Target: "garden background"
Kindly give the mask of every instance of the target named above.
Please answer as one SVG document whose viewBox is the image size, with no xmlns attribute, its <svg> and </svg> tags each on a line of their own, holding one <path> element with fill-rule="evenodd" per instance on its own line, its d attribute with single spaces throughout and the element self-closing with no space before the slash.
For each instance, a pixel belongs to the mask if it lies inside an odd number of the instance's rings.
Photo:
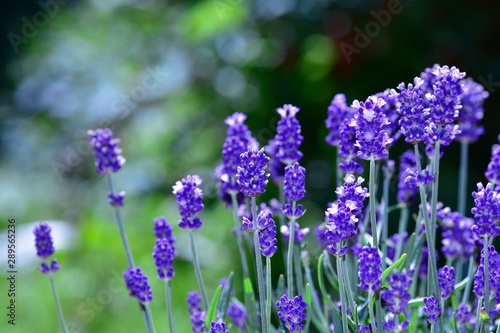
<svg viewBox="0 0 500 333">
<path fill-rule="evenodd" d="M 323 218 L 327 203 L 335 198 L 334 149 L 324 142 L 326 110 L 334 93 L 345 92 L 349 103 L 408 81 L 436 63 L 456 66 L 489 90 L 483 123 L 487 132 L 470 148 L 469 193 L 484 176 L 491 148 L 500 133 L 500 2 L 408 0 L 403 1 L 323 0 L 207 0 L 203 1 L 117 0 L 109 1 L 27 0 L 1 3 L 0 144 L 0 306 L 0 332 L 60 332 L 48 278 L 39 272 L 31 231 L 36 221 L 47 221 L 54 229 L 56 255 L 62 268 L 54 275 L 70 332 L 142 332 L 144 326 L 135 301 L 128 296 L 120 276 L 127 264 L 111 206 L 106 203 L 107 183 L 95 172 L 85 130 L 108 125 L 120 139 L 127 163 L 115 177 L 115 188 L 127 191 L 123 213 L 126 229 L 137 264 L 148 274 L 154 293 L 152 308 L 158 333 L 167 331 L 162 282 L 157 279 L 151 254 L 154 241 L 152 218 L 164 215 L 173 225 L 179 220 L 171 185 L 188 174 L 198 174 L 204 179 L 205 209 L 201 215 L 204 225 L 196 233 L 204 277 L 211 296 L 219 280 L 234 270 L 237 278 L 241 277 L 235 240 L 231 233 L 232 214 L 218 199 L 212 170 L 218 164 L 226 127 L 223 120 L 237 110 L 248 114 L 247 124 L 262 146 L 274 135 L 278 116 L 274 109 L 288 102 L 302 108 L 297 117 L 302 125 L 304 158 L 300 162 L 307 168 L 305 214 L 300 225 L 312 227 Z M 190 257 L 186 231 L 175 228 L 179 256 L 175 261 L 176 276 L 172 282 L 175 318 L 178 332 L 188 332 L 190 325 L 185 299 L 188 291 L 197 288 Z M 8 218 L 16 218 L 17 251 L 16 326 L 7 325 L 6 232 Z M 459 143 L 450 145 L 441 161 L 440 199 L 456 210 Z M 313 254 L 320 251 L 312 232 L 307 243 Z M 282 256 L 272 257 L 276 281 Z M 395 156 L 409 147 L 401 143 L 389 152 Z M 278 193 L 271 183 L 264 198 L 268 200 Z M 472 197 L 468 197 L 467 212 L 472 204 Z"/>
</svg>

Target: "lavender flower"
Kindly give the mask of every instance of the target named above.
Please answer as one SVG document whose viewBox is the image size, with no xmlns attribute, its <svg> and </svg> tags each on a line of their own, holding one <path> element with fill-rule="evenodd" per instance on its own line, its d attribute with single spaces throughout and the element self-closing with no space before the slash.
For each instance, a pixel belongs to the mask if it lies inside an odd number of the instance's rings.
<svg viewBox="0 0 500 333">
<path fill-rule="evenodd" d="M 494 246 L 490 245 L 488 248 L 488 260 L 489 276 L 488 276 L 490 296 L 496 297 L 498 303 L 500 300 L 500 257 L 497 252 Z M 485 279 L 484 268 L 484 248 L 481 252 L 480 263 L 477 270 L 476 274 L 474 276 L 474 285 L 473 290 L 475 294 L 479 297 L 484 296 L 484 283 Z"/>
<path fill-rule="evenodd" d="M 407 169 L 406 172 L 407 176 L 404 181 L 405 184 L 408 188 L 413 189 L 417 189 L 420 185 L 424 185 L 424 186 L 428 185 L 434 181 L 435 177 L 435 175 L 430 173 L 429 167 L 425 167 L 427 168 L 423 170 L 419 173 L 411 169 Z"/>
<path fill-rule="evenodd" d="M 120 207 L 124 205 L 123 201 L 125 197 L 126 193 L 125 191 L 120 191 L 122 192 L 114 193 L 108 193 L 108 202 L 111 206 L 116 207 Z"/>
<path fill-rule="evenodd" d="M 409 170 L 412 172 L 416 172 L 417 170 L 415 153 L 411 150 L 407 150 L 401 155 L 400 160 L 400 167 L 397 197 L 398 202 L 407 204 L 408 206 L 413 201 L 418 191 L 418 188 L 412 188 L 406 185 L 405 180 L 409 174 L 407 170 Z"/>
<path fill-rule="evenodd" d="M 140 267 L 133 268 L 129 268 L 123 273 L 123 277 L 127 288 L 130 292 L 130 296 L 136 298 L 139 302 L 143 303 L 147 303 L 151 301 L 153 296 L 152 291 L 148 282 L 148 278 L 142 271 Z"/>
<path fill-rule="evenodd" d="M 211 327 L 208 333 L 229 333 L 228 329 L 227 331 L 226 328 L 226 324 L 223 322 L 218 322 L 212 321 L 211 323 Z"/>
<path fill-rule="evenodd" d="M 301 243 L 304 237 L 309 233 L 310 229 L 306 227 L 301 229 L 299 223 L 295 221 L 295 228 L 294 241 L 297 243 Z M 283 225 L 280 227 L 280 231 L 283 236 L 286 240 L 289 240 L 290 236 L 290 230 L 291 222 L 288 222 L 287 225 Z"/>
<path fill-rule="evenodd" d="M 168 240 L 170 245 L 174 246 L 175 238 L 173 234 L 173 228 L 172 226 L 167 220 L 164 216 L 162 216 L 158 218 L 154 218 L 154 233 L 156 237 L 156 238 L 160 239 L 164 238 Z"/>
<path fill-rule="evenodd" d="M 460 109 L 458 118 L 459 128 L 461 132 L 457 136 L 457 140 L 466 140 L 470 142 L 474 142 L 477 141 L 478 137 L 484 133 L 484 128 L 479 123 L 484 114 L 483 102 L 489 95 L 482 85 L 473 81 L 471 78 L 463 79 L 463 92 L 460 97 L 462 108 Z"/>
<path fill-rule="evenodd" d="M 326 128 L 329 130 L 329 133 L 325 140 L 328 144 L 334 146 L 338 146 L 340 141 L 341 135 L 340 131 L 343 120 L 345 119 L 346 113 L 350 112 L 349 108 L 346 102 L 346 98 L 344 94 L 336 94 L 333 98 L 328 108 L 327 114 L 327 118 L 325 121 Z"/>
<path fill-rule="evenodd" d="M 45 274 L 52 272 L 58 271 L 60 267 L 57 261 L 57 259 L 53 258 L 50 264 L 50 266 L 48 263 L 44 262 L 41 263 L 40 267 L 40 271 Z"/>
<path fill-rule="evenodd" d="M 472 316 L 470 307 L 468 304 L 464 303 L 460 303 L 455 312 L 455 316 L 457 325 L 460 327 L 465 325 L 470 322 Z"/>
<path fill-rule="evenodd" d="M 500 226 L 498 226 L 500 219 L 500 194 L 492 188 L 492 184 L 488 183 L 485 188 L 482 183 L 477 183 L 478 191 L 471 194 L 474 198 L 475 206 L 471 211 L 474 216 L 476 223 L 471 229 L 478 237 L 489 235 L 489 236 L 494 237 L 500 234 Z"/>
<path fill-rule="evenodd" d="M 363 174 L 363 168 L 357 160 L 357 154 L 359 149 L 356 145 L 356 132 L 357 124 L 353 114 L 347 113 L 345 118 L 341 125 L 340 129 L 339 150 L 339 154 L 342 158 L 339 164 L 339 168 L 345 173 L 350 174 Z"/>
<path fill-rule="evenodd" d="M 109 171 L 112 172 L 118 172 L 127 160 L 121 156 L 122 150 L 117 146 L 121 139 L 114 138 L 111 130 L 107 128 L 104 129 L 87 130 L 87 134 L 90 136 L 89 143 L 93 148 L 93 154 L 96 158 L 95 167 L 96 165 L 96 171 L 100 174 L 104 174 Z"/>
<path fill-rule="evenodd" d="M 303 331 L 303 326 L 302 322 L 306 319 L 306 309 L 307 305 L 302 299 L 300 295 L 296 296 L 292 299 L 289 299 L 285 293 L 279 300 L 276 304 L 279 310 L 278 315 L 290 333 L 299 332 Z"/>
<path fill-rule="evenodd" d="M 412 282 L 412 278 L 406 274 L 406 270 L 402 269 L 404 270 L 400 273 L 396 270 L 387 278 L 387 282 L 389 285 L 388 289 L 382 290 L 381 297 L 384 303 L 386 303 L 390 312 L 397 314 L 404 313 L 409 302 L 411 298 L 411 296 L 409 292 L 409 288 Z"/>
<path fill-rule="evenodd" d="M 357 123 L 356 136 L 356 145 L 359 149 L 357 156 L 362 159 L 368 160 L 372 158 L 377 159 L 385 158 L 388 154 L 386 147 L 394 140 L 388 136 L 388 135 L 384 129 L 385 126 L 389 124 L 387 118 L 381 109 L 387 102 L 382 98 L 378 98 L 374 96 L 370 96 L 365 102 L 354 101 L 352 105 L 357 111 L 355 118 Z"/>
<path fill-rule="evenodd" d="M 315 231 L 315 235 L 320 244 L 323 249 L 327 249 L 327 248 L 331 243 L 330 239 L 327 237 L 326 233 L 327 229 L 326 227 L 326 223 L 322 221 L 318 221 L 314 230 Z"/>
<path fill-rule="evenodd" d="M 51 233 L 51 229 L 49 225 L 45 223 L 41 223 L 36 225 L 32 233 L 35 235 L 35 246 L 37 251 L 37 255 L 41 258 L 45 259 L 53 255 L 54 251 L 55 251 L 52 239 Z"/>
<path fill-rule="evenodd" d="M 181 217 L 185 218 L 189 218 L 195 215 L 201 211 L 204 206 L 202 201 L 203 197 L 203 192 L 198 186 L 202 183 L 202 179 L 198 175 L 188 176 L 177 182 L 173 187 L 173 192 L 177 198 L 177 203 Z"/>
<path fill-rule="evenodd" d="M 491 182 L 495 184 L 500 184 L 500 145 L 496 144 L 492 146 L 491 153 L 491 159 L 488 165 L 487 170 L 485 173 L 485 175 L 489 182 Z M 500 136 L 498 138 L 500 141 Z"/>
<path fill-rule="evenodd" d="M 174 275 L 173 261 L 176 254 L 175 251 L 175 247 L 171 244 L 169 239 L 166 238 L 156 239 L 156 243 L 153 252 L 153 256 L 155 263 L 157 267 L 158 277 L 161 279 L 172 279 Z"/>
<path fill-rule="evenodd" d="M 420 90 L 424 82 L 421 78 L 415 76 L 413 84 L 408 84 L 407 88 L 403 82 L 397 87 L 400 92 L 398 99 L 398 111 L 400 114 L 399 124 L 401 128 L 401 132 L 405 137 L 405 141 L 412 144 L 416 144 L 419 142 L 425 141 L 427 136 L 426 129 L 430 123 L 429 110 L 425 105 L 422 91 Z"/>
<path fill-rule="evenodd" d="M 370 324 L 368 325 L 364 325 L 358 324 L 358 333 L 373 333 L 372 328 Z M 377 326 L 377 323 L 374 324 Z"/>
<path fill-rule="evenodd" d="M 290 165 L 285 168 L 284 189 L 284 194 L 286 198 L 290 201 L 298 201 L 304 198 L 306 192 L 305 187 L 305 168 L 301 166 L 298 162 L 293 163 L 295 164 Z"/>
<path fill-rule="evenodd" d="M 398 94 L 394 90 L 390 89 L 386 89 L 386 90 L 375 95 L 376 97 L 384 99 L 386 103 L 381 109 L 381 110 L 387 118 L 388 122 L 384 129 L 387 133 L 393 140 L 390 144 L 392 147 L 400 136 L 398 121 L 400 116 L 398 109 Z"/>
<path fill-rule="evenodd" d="M 192 325 L 192 333 L 204 333 L 204 326 L 205 312 L 203 312 L 200 305 L 201 299 L 197 291 L 192 291 L 188 293 L 187 301 L 190 316 L 190 320 Z"/>
<path fill-rule="evenodd" d="M 382 270 L 381 265 L 382 261 L 378 252 L 378 248 L 372 247 L 364 246 L 361 251 L 358 262 L 359 268 L 358 275 L 360 282 L 359 287 L 363 290 L 371 292 L 374 292 L 380 289 L 381 284 L 381 280 Z"/>
<path fill-rule="evenodd" d="M 276 245 L 277 241 L 276 236 L 276 226 L 271 213 L 266 212 L 262 218 L 260 213 L 257 219 L 257 226 L 259 230 L 258 232 L 260 249 L 261 254 L 267 257 L 272 257 L 277 250 L 277 246 Z M 265 222 L 258 221 L 260 219 L 265 219 Z"/>
<path fill-rule="evenodd" d="M 439 269 L 438 272 L 438 279 L 439 285 L 441 292 L 441 297 L 444 299 L 448 298 L 451 294 L 454 288 L 455 276 L 455 271 L 453 267 L 445 266 L 444 267 Z"/>
<path fill-rule="evenodd" d="M 234 326 L 238 329 L 242 331 L 246 331 L 246 325 L 247 313 L 244 305 L 238 301 L 236 300 L 232 300 L 229 305 L 227 311 L 227 315 L 232 321 Z"/>
<path fill-rule="evenodd" d="M 275 109 L 282 118 L 278 121 L 277 128 L 277 133 L 274 140 L 278 150 L 275 157 L 284 164 L 290 164 L 299 161 L 303 155 L 298 149 L 303 140 L 303 136 L 300 134 L 301 130 L 301 126 L 295 116 L 299 111 L 300 109 L 290 104 L 285 104 L 283 107 Z"/>
<path fill-rule="evenodd" d="M 476 247 L 476 238 L 470 229 L 474 223 L 473 219 L 464 217 L 458 212 L 452 212 L 449 208 L 438 211 L 438 219 L 440 219 L 442 223 L 442 253 L 449 259 L 457 258 L 464 260 L 468 259 L 473 253 Z"/>
<path fill-rule="evenodd" d="M 265 192 L 265 187 L 268 182 L 269 175 L 266 171 L 267 165 L 270 159 L 264 153 L 264 149 L 256 150 L 249 149 L 240 156 L 240 166 L 238 166 L 238 171 L 236 178 L 241 190 L 246 196 L 255 197 Z"/>
<path fill-rule="evenodd" d="M 396 322 L 396 318 L 394 314 L 392 313 L 388 313 L 385 318 L 383 323 L 383 327 L 390 332 L 398 331 L 399 332 L 405 331 L 408 328 L 409 324 L 409 320 L 405 320 L 397 326 Z"/>
<path fill-rule="evenodd" d="M 442 310 L 441 309 L 439 305 L 439 301 L 433 296 L 432 295 L 428 297 L 425 297 L 423 301 L 425 306 L 423 307 L 423 311 L 428 317 L 427 321 L 431 324 L 437 322 L 439 314 L 440 314 Z"/>
</svg>

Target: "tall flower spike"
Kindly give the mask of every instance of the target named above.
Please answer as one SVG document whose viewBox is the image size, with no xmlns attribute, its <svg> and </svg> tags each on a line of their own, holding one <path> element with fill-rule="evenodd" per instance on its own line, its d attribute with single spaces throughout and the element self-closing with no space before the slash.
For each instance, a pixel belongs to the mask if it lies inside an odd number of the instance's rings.
<svg viewBox="0 0 500 333">
<path fill-rule="evenodd" d="M 301 130 L 301 126 L 295 116 L 299 111 L 300 109 L 290 104 L 285 104 L 283 107 L 275 109 L 282 118 L 278 121 L 277 128 L 277 133 L 274 139 L 278 149 L 276 156 L 278 160 L 285 164 L 290 164 L 299 161 L 303 155 L 298 149 L 303 140 L 303 136 L 300 134 Z"/>
<path fill-rule="evenodd" d="M 175 241 L 175 238 L 173 234 L 173 228 L 172 226 L 164 216 L 162 216 L 158 218 L 154 218 L 153 223 L 154 221 L 154 233 L 156 237 L 156 238 L 160 239 L 164 238 L 168 240 L 169 244 L 173 246 Z"/>
<path fill-rule="evenodd" d="M 234 326 L 238 329 L 242 331 L 246 331 L 246 323 L 247 313 L 244 305 L 238 301 L 234 300 L 230 302 L 227 312 L 227 316 L 232 320 Z"/>
<path fill-rule="evenodd" d="M 365 102 L 354 101 L 352 105 L 357 111 L 355 118 L 357 123 L 356 134 L 356 145 L 359 149 L 357 154 L 359 158 L 367 160 L 372 158 L 379 159 L 385 158 L 388 154 L 387 147 L 393 140 L 383 128 L 390 123 L 381 108 L 387 103 L 383 98 L 378 98 L 374 96 L 370 96 Z"/>
<path fill-rule="evenodd" d="M 293 163 L 295 164 L 290 165 L 285 168 L 284 191 L 285 197 L 290 201 L 298 201 L 304 198 L 306 193 L 305 186 L 305 168 L 301 166 L 298 162 Z"/>
<path fill-rule="evenodd" d="M 279 317 L 283 322 L 285 326 L 289 331 L 291 333 L 298 332 L 302 332 L 303 328 L 302 322 L 306 319 L 306 309 L 307 305 L 302 299 L 300 295 L 296 296 L 292 299 L 289 299 L 285 293 L 276 303 L 279 311 L 278 314 Z"/>
<path fill-rule="evenodd" d="M 492 188 L 492 184 L 488 183 L 485 188 L 482 183 L 477 183 L 478 191 L 472 193 L 475 204 L 471 211 L 474 216 L 476 223 L 471 229 L 477 237 L 481 237 L 487 235 L 494 237 L 500 234 L 500 227 L 498 224 L 500 221 L 500 194 Z"/>
<path fill-rule="evenodd" d="M 158 277 L 161 279 L 172 279 L 174 275 L 173 261 L 176 254 L 175 251 L 175 247 L 170 242 L 167 238 L 157 239 L 153 251 L 153 256 L 157 269 Z"/>
<path fill-rule="evenodd" d="M 109 171 L 112 172 L 118 172 L 126 161 L 126 159 L 121 155 L 122 151 L 118 146 L 120 139 L 114 138 L 111 130 L 107 128 L 103 129 L 88 130 L 87 133 L 90 136 L 89 143 L 93 148 L 93 154 L 96 158 L 95 167 L 96 165 L 96 171 L 100 174 L 104 174 Z"/>
<path fill-rule="evenodd" d="M 189 175 L 180 181 L 177 181 L 173 188 L 173 192 L 177 198 L 177 203 L 181 217 L 182 217 L 178 224 L 180 228 L 191 229 L 196 229 L 200 227 L 202 223 L 198 217 L 193 217 L 202 210 L 204 206 L 202 201 L 203 197 L 203 192 L 198 186 L 202 183 L 202 179 L 197 175 Z"/>
<path fill-rule="evenodd" d="M 442 253 L 449 259 L 460 258 L 458 259 L 466 260 L 471 257 L 476 247 L 476 238 L 471 230 L 474 223 L 473 219 L 466 217 L 457 212 L 453 212 L 449 209 L 444 209 L 438 212 L 438 217 L 442 222 Z"/>
<path fill-rule="evenodd" d="M 238 171 L 236 178 L 241 190 L 246 196 L 255 197 L 265 192 L 265 187 L 268 182 L 269 175 L 266 171 L 267 165 L 270 159 L 264 153 L 263 149 L 258 150 L 253 150 L 250 148 L 240 156 L 240 164 L 238 167 Z"/>
<path fill-rule="evenodd" d="M 381 284 L 381 280 L 382 270 L 381 265 L 382 261 L 377 248 L 373 247 L 364 246 L 360 252 L 358 261 L 359 267 L 358 275 L 360 282 L 359 286 L 362 290 L 375 292 L 380 289 Z"/>
<path fill-rule="evenodd" d="M 459 327 L 463 326 L 468 323 L 469 323 L 472 316 L 471 314 L 471 310 L 468 304 L 464 303 L 460 303 L 455 312 L 455 314 L 456 322 Z"/>
<path fill-rule="evenodd" d="M 328 108 L 327 113 L 327 118 L 325 121 L 326 128 L 329 130 L 329 133 L 325 140 L 328 144 L 334 146 L 338 146 L 341 136 L 340 131 L 342 123 L 345 118 L 346 113 L 349 112 L 349 108 L 346 102 L 346 98 L 344 94 L 336 94 L 333 98 Z"/>
<path fill-rule="evenodd" d="M 411 298 L 411 296 L 409 292 L 409 288 L 412 282 L 412 278 L 406 274 L 406 270 L 403 269 L 401 273 L 396 270 L 394 270 L 393 274 L 387 278 L 389 288 L 382 291 L 381 296 L 382 299 L 388 306 L 389 311 L 395 314 L 399 314 L 404 313 L 409 302 Z"/>
<path fill-rule="evenodd" d="M 496 184 L 500 184 L 500 144 L 496 144 L 492 146 L 491 153 L 491 159 L 488 165 L 487 170 L 485 173 L 485 175 L 489 182 L 495 183 Z M 500 141 L 500 136 L 498 138 Z"/>
<path fill-rule="evenodd" d="M 152 291 L 148 282 L 148 278 L 142 271 L 140 267 L 133 268 L 129 268 L 123 273 L 123 277 L 127 288 L 130 292 L 130 296 L 136 298 L 139 302 L 143 303 L 147 303 L 151 301 L 153 296 Z"/>
<path fill-rule="evenodd" d="M 451 294 L 454 288 L 455 278 L 455 271 L 453 267 L 445 266 L 444 267 L 439 269 L 438 272 L 438 279 L 439 285 L 441 292 L 441 297 L 444 299 L 448 298 Z"/>
<path fill-rule="evenodd" d="M 401 155 L 400 160 L 400 166 L 398 187 L 397 198 L 398 202 L 408 205 L 412 203 L 418 191 L 418 188 L 411 188 L 405 184 L 405 179 L 409 176 L 408 169 L 413 172 L 417 172 L 416 160 L 415 153 L 411 150 L 407 150 Z"/>
<path fill-rule="evenodd" d="M 49 225 L 45 223 L 41 223 L 36 225 L 33 231 L 35 238 L 35 246 L 37 251 L 37 255 L 41 258 L 45 259 L 51 256 L 55 251 L 51 234 L 51 229 Z"/>
<path fill-rule="evenodd" d="M 421 88 L 424 82 L 421 78 L 415 76 L 413 84 L 409 83 L 407 88 L 403 82 L 397 87 L 400 92 L 398 98 L 398 111 L 400 114 L 399 124 L 401 128 L 401 132 L 405 137 L 405 141 L 412 144 L 416 144 L 426 140 L 427 135 L 425 130 L 430 122 L 429 113 L 429 109 L 426 107 Z"/>
<path fill-rule="evenodd" d="M 357 160 L 357 154 L 359 149 L 356 145 L 356 127 L 357 122 L 354 118 L 354 114 L 349 112 L 346 116 L 341 125 L 340 130 L 339 151 L 339 155 L 342 157 L 338 167 L 346 174 L 363 174 L 363 168 Z"/>
<path fill-rule="evenodd" d="M 423 313 L 427 315 L 428 319 L 427 319 L 430 324 L 437 322 L 439 314 L 440 314 L 442 310 L 439 305 L 439 301 L 433 296 L 428 296 L 430 297 L 425 297 L 423 300 L 425 306 L 423 308 Z"/>
<path fill-rule="evenodd" d="M 490 296 L 496 297 L 499 299 L 496 301 L 500 301 L 500 257 L 497 252 L 494 246 L 490 245 L 488 249 L 488 258 L 489 276 L 488 276 Z M 481 252 L 480 263 L 477 270 L 476 274 L 474 276 L 474 285 L 473 290 L 476 295 L 480 297 L 484 296 L 484 282 L 485 278 L 484 273 L 484 248 Z"/>
<path fill-rule="evenodd" d="M 261 210 L 257 218 L 257 230 L 259 239 L 260 251 L 261 254 L 267 257 L 272 257 L 277 250 L 276 227 L 275 223 L 272 217 L 272 212 L 265 210 Z"/>
<path fill-rule="evenodd" d="M 204 329 L 204 324 L 205 314 L 202 310 L 200 305 L 201 299 L 197 291 L 192 291 L 188 293 L 187 301 L 189 313 L 190 315 L 190 319 L 192 327 L 192 333 L 203 333 Z"/>
<path fill-rule="evenodd" d="M 484 101 L 489 95 L 482 85 L 473 81 L 472 78 L 468 78 L 463 81 L 464 85 L 462 94 L 460 97 L 462 107 L 459 112 L 458 121 L 460 132 L 457 136 L 457 140 L 466 140 L 470 142 L 475 142 L 484 132 L 484 127 L 479 124 L 484 114 L 484 110 L 483 105 Z"/>
</svg>

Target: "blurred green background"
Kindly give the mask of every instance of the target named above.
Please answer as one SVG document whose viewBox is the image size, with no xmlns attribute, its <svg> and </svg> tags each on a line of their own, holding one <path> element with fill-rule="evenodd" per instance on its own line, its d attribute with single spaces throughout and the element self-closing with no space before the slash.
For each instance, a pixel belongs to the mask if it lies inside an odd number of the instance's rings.
<svg viewBox="0 0 500 333">
<path fill-rule="evenodd" d="M 307 198 L 304 203 L 307 213 L 300 223 L 312 227 L 322 218 L 327 202 L 334 197 L 333 149 L 324 143 L 326 109 L 335 93 L 344 92 L 350 102 L 407 82 L 434 63 L 455 65 L 489 90 L 484 121 L 487 133 L 471 147 L 469 190 L 483 180 L 491 145 L 497 142 L 500 126 L 497 114 L 500 103 L 500 7 L 498 1 L 455 1 L 407 0 L 403 1 L 325 0 L 221 0 L 187 1 L 134 0 L 90 1 L 43 0 L 3 2 L 1 11 L 0 138 L 0 252 L 2 274 L 6 274 L 6 226 L 8 217 L 17 219 L 18 266 L 16 303 L 17 319 L 15 327 L 8 325 L 2 310 L 0 332 L 60 332 L 48 278 L 38 272 L 31 230 L 35 221 L 48 221 L 55 229 L 56 255 L 62 267 L 55 277 L 70 332 L 143 332 L 143 323 L 134 300 L 129 298 L 120 277 L 126 262 L 112 210 L 106 203 L 107 183 L 95 173 L 85 130 L 108 125 L 120 139 L 127 163 L 114 179 L 116 188 L 127 192 L 123 214 L 136 262 L 148 273 L 155 294 L 152 306 L 158 333 L 167 331 L 162 284 L 156 277 L 151 254 L 154 242 L 152 219 L 164 214 L 174 225 L 179 218 L 170 186 L 189 173 L 203 177 L 206 208 L 202 214 L 204 225 L 196 234 L 206 284 L 211 295 L 219 280 L 233 270 L 240 279 L 235 241 L 229 230 L 232 225 L 231 214 L 218 200 L 212 169 L 218 164 L 226 127 L 222 121 L 236 110 L 248 114 L 247 124 L 263 146 L 273 137 L 278 117 L 274 110 L 285 103 L 297 104 L 305 138 L 302 148 L 307 175 Z M 172 282 L 177 331 L 188 332 L 190 326 L 185 299 L 188 291 L 198 288 L 192 269 L 186 232 L 175 227 L 179 256 L 175 264 L 176 276 Z M 459 145 L 455 143 L 445 150 L 440 192 L 444 204 L 456 208 Z M 1 308 L 6 309 L 6 277 L 0 282 Z M 270 184 L 265 200 L 278 193 Z M 310 250 L 318 251 L 313 237 L 309 238 Z M 278 271 L 282 257 L 273 258 Z M 349 47 L 357 47 L 351 54 L 345 54 Z M 395 151 L 409 148 L 401 143 Z"/>
</svg>

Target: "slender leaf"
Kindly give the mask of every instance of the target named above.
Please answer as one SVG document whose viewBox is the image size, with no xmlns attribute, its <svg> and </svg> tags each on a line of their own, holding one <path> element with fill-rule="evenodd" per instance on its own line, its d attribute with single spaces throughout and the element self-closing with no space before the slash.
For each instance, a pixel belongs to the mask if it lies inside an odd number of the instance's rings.
<svg viewBox="0 0 500 333">
<path fill-rule="evenodd" d="M 217 288 L 208 308 L 205 321 L 205 325 L 208 330 L 212 321 L 216 321 L 217 317 L 217 310 L 219 302 L 221 297 L 223 287 L 219 285 Z"/>
<path fill-rule="evenodd" d="M 228 306 L 232 288 L 234 277 L 234 276 L 233 272 L 231 272 L 223 289 L 221 297 L 217 311 L 220 315 L 220 318 L 224 319 Z"/>
<path fill-rule="evenodd" d="M 305 287 L 305 292 L 304 301 L 305 301 L 307 305 L 306 314 L 306 322 L 304 328 L 304 332 L 308 332 L 309 331 L 309 327 L 312 316 L 312 308 L 311 303 L 312 305 L 311 294 L 311 286 L 308 282 Z"/>
<path fill-rule="evenodd" d="M 399 273 L 403 268 L 407 257 L 407 253 L 403 253 L 399 259 L 383 271 L 382 276 L 382 289 L 387 288 L 388 288 L 388 284 L 386 280 L 393 272 L 395 268 Z"/>
</svg>

